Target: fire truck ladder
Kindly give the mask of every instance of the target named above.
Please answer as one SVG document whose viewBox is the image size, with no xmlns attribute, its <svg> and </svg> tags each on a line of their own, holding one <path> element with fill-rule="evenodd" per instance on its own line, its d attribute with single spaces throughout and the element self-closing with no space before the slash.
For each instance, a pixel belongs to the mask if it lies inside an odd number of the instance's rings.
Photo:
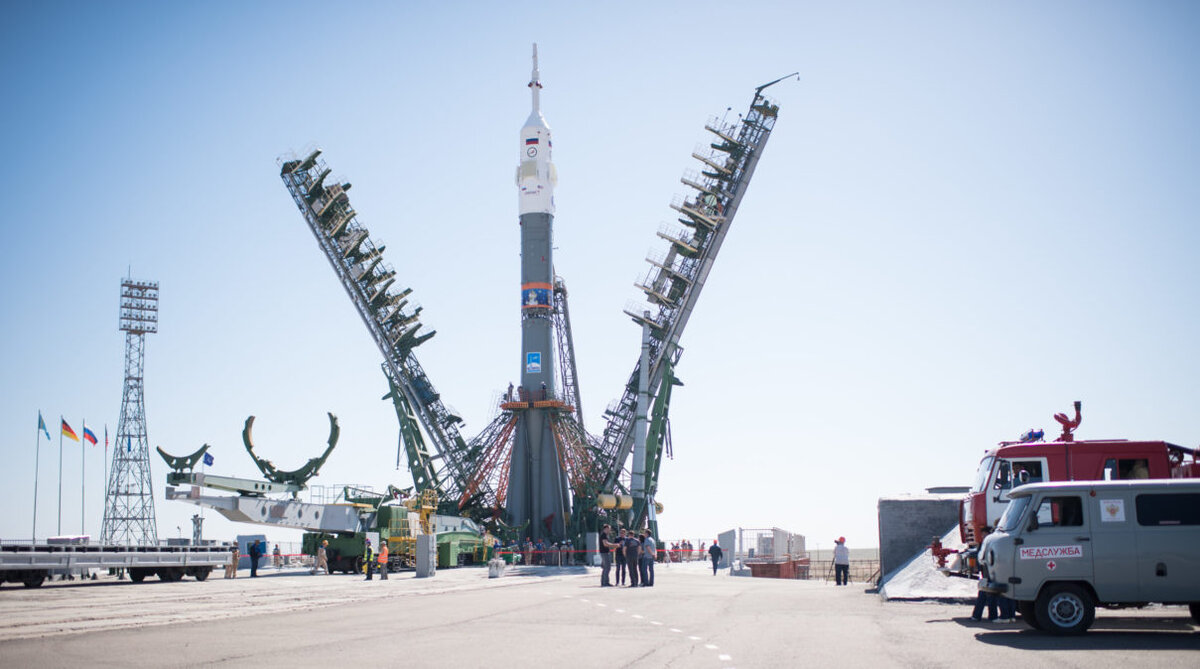
<svg viewBox="0 0 1200 669">
<path fill-rule="evenodd" d="M 417 493 L 432 489 L 444 498 L 459 498 L 472 467 L 465 442 L 459 432 L 460 415 L 444 403 L 414 354 L 414 349 L 432 336 L 435 332 L 420 333 L 420 307 L 409 303 L 410 289 L 394 289 L 396 272 L 382 257 L 385 246 L 371 239 L 367 229 L 359 223 L 347 194 L 350 184 L 325 184 L 331 171 L 320 158 L 320 149 L 304 158 L 282 162 L 280 176 L 384 357 L 382 367 L 391 388 L 387 397 L 394 402 Z M 425 445 L 418 422 L 432 442 L 433 452 Z"/>
<path fill-rule="evenodd" d="M 691 195 L 674 199 L 671 206 L 679 214 L 677 226 L 663 226 L 657 235 L 668 243 L 667 251 L 647 257 L 650 268 L 637 287 L 645 293 L 648 305 L 639 304 L 624 310 L 639 325 L 647 322 L 651 329 L 649 384 L 652 393 L 662 387 L 666 365 L 675 366 L 682 352 L 678 342 L 694 308 L 723 241 L 726 236 L 777 118 L 779 106 L 762 94 L 763 89 L 795 75 L 789 75 L 756 88 L 750 110 L 735 123 L 712 117 L 704 128 L 714 136 L 712 142 L 693 151 L 693 157 L 700 162 L 699 170 L 686 172 L 680 181 L 695 191 Z M 633 445 L 633 431 L 636 415 L 640 358 L 620 398 L 609 405 L 605 413 L 607 421 L 599 447 L 599 465 L 605 476 L 603 490 L 611 491 L 622 485 L 623 472 Z M 645 490 L 651 491 L 657 486 L 655 482 Z"/>
</svg>

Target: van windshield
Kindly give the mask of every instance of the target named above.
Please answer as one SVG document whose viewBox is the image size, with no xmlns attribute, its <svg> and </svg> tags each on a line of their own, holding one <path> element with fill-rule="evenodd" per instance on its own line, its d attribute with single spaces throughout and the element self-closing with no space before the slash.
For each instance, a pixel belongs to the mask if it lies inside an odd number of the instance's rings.
<svg viewBox="0 0 1200 669">
<path fill-rule="evenodd" d="M 999 521 L 998 528 L 1006 533 L 1010 533 L 1019 526 L 1020 520 L 1031 501 L 1031 496 L 1022 496 L 1013 498 Z"/>
<path fill-rule="evenodd" d="M 977 471 L 977 477 L 972 488 L 972 492 L 981 492 L 987 489 L 988 480 L 990 475 L 994 458 L 993 456 L 985 456 L 981 462 Z"/>
</svg>

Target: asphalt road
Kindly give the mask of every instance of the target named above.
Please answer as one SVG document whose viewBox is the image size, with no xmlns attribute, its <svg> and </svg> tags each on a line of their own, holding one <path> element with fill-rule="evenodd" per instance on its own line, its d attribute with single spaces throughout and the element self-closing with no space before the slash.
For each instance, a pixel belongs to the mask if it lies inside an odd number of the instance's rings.
<svg viewBox="0 0 1200 669">
<path fill-rule="evenodd" d="M 53 583 L 33 591 L 8 585 L 0 589 L 0 667 L 324 666 L 421 667 L 529 666 L 548 667 L 873 667 L 1126 667 L 1200 667 L 1200 634 L 1181 607 L 1099 613 L 1094 629 L 1080 638 L 1055 638 L 1035 632 L 1020 623 L 1000 625 L 970 622 L 968 605 L 931 602 L 886 602 L 856 586 L 839 588 L 821 581 L 786 581 L 716 576 L 699 564 L 660 568 L 655 588 L 599 588 L 597 570 L 527 567 L 490 580 L 483 569 L 442 570 L 431 579 L 416 579 L 412 573 L 394 574 L 386 583 L 349 576 L 312 576 L 299 572 L 268 573 L 263 578 L 169 583 Z"/>
</svg>

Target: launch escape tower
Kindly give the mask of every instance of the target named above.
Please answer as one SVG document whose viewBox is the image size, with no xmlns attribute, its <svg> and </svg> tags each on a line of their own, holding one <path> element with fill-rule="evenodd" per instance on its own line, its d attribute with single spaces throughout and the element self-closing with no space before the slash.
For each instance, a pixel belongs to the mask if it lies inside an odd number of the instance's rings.
<svg viewBox="0 0 1200 669">
<path fill-rule="evenodd" d="M 125 332 L 125 374 L 122 404 L 106 492 L 105 509 L 101 537 L 103 544 L 154 545 L 158 544 L 152 487 L 144 403 L 144 363 L 145 335 L 157 332 L 159 287 L 157 282 L 141 282 L 127 278 L 122 281 L 119 329 Z"/>
<path fill-rule="evenodd" d="M 672 387 L 679 384 L 672 370 L 683 352 L 678 343 L 777 118 L 778 106 L 761 92 L 794 74 L 757 87 L 749 112 L 734 121 L 713 118 L 704 126 L 714 139 L 692 152 L 700 167 L 684 174 L 681 182 L 695 192 L 672 201 L 680 225 L 662 227 L 657 235 L 669 244 L 666 251 L 649 255 L 650 270 L 637 285 L 649 303 L 626 308 L 626 314 L 643 327 L 644 349 L 620 398 L 607 408 L 602 436 L 591 436 L 584 430 L 565 282 L 555 273 L 552 258 L 553 188 L 557 178 L 550 157 L 550 131 L 538 109 L 540 88 L 535 47 L 532 81 L 533 110 L 520 135 L 521 160 L 517 169 L 522 245 L 522 372 L 520 385 L 505 394 L 492 421 L 468 443 L 460 434 L 461 416 L 444 403 L 413 352 L 435 333 L 418 334 L 420 307 L 409 305 L 410 288 L 393 292 L 396 272 L 382 260 L 383 244 L 371 239 L 348 200 L 349 184 L 325 184 L 330 172 L 317 149 L 305 157 L 281 161 L 281 177 L 380 350 L 400 428 L 401 443 L 418 493 L 434 489 L 445 504 L 482 520 L 502 520 L 525 536 L 560 538 L 594 528 L 597 509 L 614 493 L 633 498 L 633 506 L 621 505 L 621 519 L 629 526 L 654 525 L 654 498 L 662 456 L 670 453 L 669 405 Z M 632 467 L 626 468 L 640 428 L 647 437 Z M 642 358 L 647 369 L 642 387 Z M 644 402 L 639 422 L 639 394 Z"/>
</svg>

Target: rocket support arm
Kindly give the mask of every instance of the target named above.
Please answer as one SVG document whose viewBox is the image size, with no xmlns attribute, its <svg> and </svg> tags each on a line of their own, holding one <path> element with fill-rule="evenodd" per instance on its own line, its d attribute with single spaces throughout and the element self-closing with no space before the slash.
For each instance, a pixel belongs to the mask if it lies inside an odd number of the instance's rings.
<svg viewBox="0 0 1200 669">
<path fill-rule="evenodd" d="M 210 447 L 208 444 L 204 444 L 201 448 L 192 454 L 187 456 L 173 456 L 164 451 L 160 446 L 155 449 L 175 473 L 181 473 L 185 470 L 193 470 L 197 464 Z"/>
<path fill-rule="evenodd" d="M 249 416 L 246 421 L 242 435 L 246 449 L 266 479 L 273 482 L 293 484 L 303 489 L 311 478 L 318 475 L 319 470 L 333 450 L 337 443 L 340 431 L 336 416 L 329 412 L 330 429 L 327 449 L 318 457 L 312 458 L 301 468 L 290 471 L 278 470 L 270 461 L 260 458 L 255 454 L 252 439 L 252 430 L 255 416 Z"/>
<path fill-rule="evenodd" d="M 746 190 L 778 116 L 778 106 L 762 96 L 762 90 L 793 75 L 757 87 L 750 108 L 738 124 L 712 126 L 728 137 L 737 136 L 736 142 L 715 146 L 703 162 L 722 165 L 728 173 L 727 177 L 717 178 L 713 176 L 691 182 L 700 187 L 697 191 L 713 197 L 712 203 L 703 205 L 721 213 L 716 229 L 695 225 L 674 232 L 668 258 L 651 269 L 651 274 L 642 285 L 646 287 L 670 283 L 679 284 L 680 293 L 665 301 L 658 299 L 648 290 L 654 309 L 650 317 L 652 339 L 650 343 L 649 388 L 658 388 L 662 382 L 666 363 L 675 365 L 682 351 L 679 342 Z M 608 414 L 600 456 L 606 475 L 602 489 L 612 490 L 621 476 L 633 447 L 633 434 L 637 397 L 637 383 L 641 363 L 639 359 L 622 396 Z M 626 310 L 638 324 L 646 321 L 643 312 Z"/>
</svg>

